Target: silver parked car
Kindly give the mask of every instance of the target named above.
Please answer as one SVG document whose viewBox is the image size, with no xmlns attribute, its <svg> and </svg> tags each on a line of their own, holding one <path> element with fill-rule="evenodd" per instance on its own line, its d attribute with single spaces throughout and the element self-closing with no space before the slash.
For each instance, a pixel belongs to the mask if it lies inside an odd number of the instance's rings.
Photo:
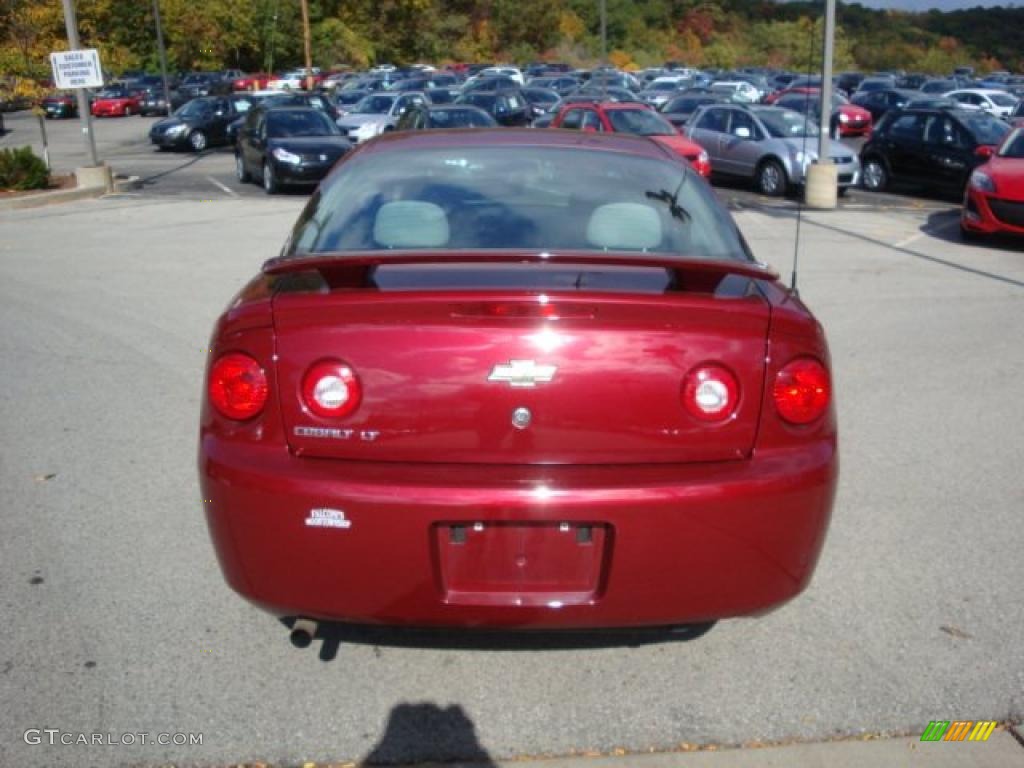
<svg viewBox="0 0 1024 768">
<path fill-rule="evenodd" d="M 807 167 L 818 160 L 819 129 L 816 124 L 799 113 L 779 107 L 760 105 L 713 104 L 702 107 L 687 123 L 685 134 L 708 152 L 714 173 L 750 179 L 761 194 L 782 197 L 790 187 L 802 185 Z M 828 140 L 829 156 L 837 166 L 839 195 L 859 183 L 861 170 L 857 152 L 838 141 Z"/>
<path fill-rule="evenodd" d="M 393 92 L 389 91 L 372 93 L 366 96 L 350 111 L 337 119 L 338 126 L 347 137 L 354 142 L 361 143 L 385 132 L 394 129 L 400 117 L 408 107 L 414 104 L 430 104 L 429 100 L 424 93 L 416 91 L 402 92 Z"/>
</svg>

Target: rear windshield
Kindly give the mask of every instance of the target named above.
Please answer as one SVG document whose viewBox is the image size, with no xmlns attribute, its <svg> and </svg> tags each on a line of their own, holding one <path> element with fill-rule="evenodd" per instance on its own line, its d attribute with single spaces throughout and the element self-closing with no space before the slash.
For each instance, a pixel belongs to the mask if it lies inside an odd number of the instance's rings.
<svg viewBox="0 0 1024 768">
<path fill-rule="evenodd" d="M 268 112 L 267 119 L 267 135 L 273 138 L 325 136 L 335 135 L 339 132 L 335 124 L 320 112 L 310 109 L 304 110 L 276 110 Z"/>
<path fill-rule="evenodd" d="M 284 256 L 331 252 L 425 249 L 435 250 L 624 251 L 660 253 L 693 258 L 748 261 L 752 259 L 732 221 L 708 187 L 682 163 L 615 152 L 573 148 L 514 146 L 417 148 L 354 156 L 318 189 L 297 222 Z"/>
<path fill-rule="evenodd" d="M 967 113 L 960 118 L 979 145 L 994 145 L 999 144 L 1010 130 L 1009 124 L 989 115 L 981 113 L 975 114 Z"/>
</svg>

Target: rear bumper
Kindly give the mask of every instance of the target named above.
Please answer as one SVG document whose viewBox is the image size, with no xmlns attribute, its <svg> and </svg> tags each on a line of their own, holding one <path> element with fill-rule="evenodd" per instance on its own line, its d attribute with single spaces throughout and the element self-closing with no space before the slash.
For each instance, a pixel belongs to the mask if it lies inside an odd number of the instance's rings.
<svg viewBox="0 0 1024 768">
<path fill-rule="evenodd" d="M 210 532 L 226 581 L 240 594 L 271 613 L 358 623 L 533 629 L 582 628 L 672 625 L 762 613 L 794 597 L 808 584 L 824 540 L 836 485 L 838 464 L 834 441 L 824 440 L 786 451 L 762 452 L 753 460 L 711 464 L 620 467 L 533 467 L 382 464 L 295 458 L 285 448 L 233 443 L 207 433 L 199 443 L 200 484 Z M 494 526 L 500 523 L 602 525 L 600 568 L 592 589 L 580 586 L 579 573 L 566 573 L 566 585 L 458 591 L 446 579 L 450 524 Z M 324 508 L 343 512 L 345 523 L 329 527 L 305 522 Z M 493 554 L 484 550 L 478 569 Z"/>
</svg>

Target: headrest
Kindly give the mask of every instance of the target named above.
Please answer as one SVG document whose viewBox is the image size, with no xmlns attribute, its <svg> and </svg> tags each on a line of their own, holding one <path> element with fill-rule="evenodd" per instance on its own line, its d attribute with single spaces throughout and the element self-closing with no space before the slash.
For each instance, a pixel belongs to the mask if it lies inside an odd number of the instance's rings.
<svg viewBox="0 0 1024 768">
<path fill-rule="evenodd" d="M 659 246 L 662 240 L 662 230 L 661 221 L 657 210 L 648 205 L 636 203 L 613 203 L 600 206 L 594 210 L 588 223 L 586 237 L 590 245 L 607 250 L 646 250 Z"/>
<path fill-rule="evenodd" d="M 378 212 L 374 224 L 373 237 L 378 244 L 387 248 L 431 248 L 442 247 L 448 243 L 450 235 L 448 220 L 444 210 L 435 204 L 421 201 L 397 201 L 383 204 Z"/>
</svg>

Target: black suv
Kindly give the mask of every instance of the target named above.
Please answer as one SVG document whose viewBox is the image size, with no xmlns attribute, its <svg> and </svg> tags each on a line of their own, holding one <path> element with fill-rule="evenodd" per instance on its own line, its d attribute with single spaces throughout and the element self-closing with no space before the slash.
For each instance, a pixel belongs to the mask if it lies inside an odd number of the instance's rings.
<svg viewBox="0 0 1024 768">
<path fill-rule="evenodd" d="M 895 182 L 913 183 L 956 194 L 961 194 L 973 169 L 987 160 L 1010 129 L 1008 124 L 986 113 L 951 109 L 911 109 L 888 112 L 874 130 L 870 139 L 863 147 L 860 154 L 864 187 L 873 191 L 882 191 Z"/>
</svg>

